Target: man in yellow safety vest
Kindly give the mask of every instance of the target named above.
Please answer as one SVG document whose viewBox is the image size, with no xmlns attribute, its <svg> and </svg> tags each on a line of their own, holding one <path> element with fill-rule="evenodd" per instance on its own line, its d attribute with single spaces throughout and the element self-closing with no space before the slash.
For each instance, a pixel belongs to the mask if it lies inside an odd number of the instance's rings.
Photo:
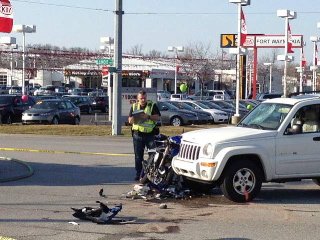
<svg viewBox="0 0 320 240">
<path fill-rule="evenodd" d="M 149 149 L 154 147 L 154 136 L 159 133 L 159 129 L 157 127 L 157 123 L 160 119 L 160 112 L 156 104 L 151 101 L 147 101 L 147 93 L 142 89 L 137 96 L 137 102 L 133 104 L 130 110 L 128 120 L 129 123 L 132 124 L 132 132 L 133 142 L 135 157 L 135 165 L 136 175 L 134 179 L 137 181 L 140 179 L 142 168 L 142 163 L 144 154 L 145 146 Z"/>
</svg>

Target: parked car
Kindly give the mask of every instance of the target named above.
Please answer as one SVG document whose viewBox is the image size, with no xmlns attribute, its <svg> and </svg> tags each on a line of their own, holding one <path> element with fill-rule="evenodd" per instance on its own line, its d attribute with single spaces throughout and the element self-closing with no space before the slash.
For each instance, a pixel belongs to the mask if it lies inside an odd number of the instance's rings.
<svg viewBox="0 0 320 240">
<path fill-rule="evenodd" d="M 157 93 L 157 100 L 159 101 L 163 101 L 170 100 L 171 96 L 171 93 L 167 91 L 163 90 L 158 90 Z"/>
<path fill-rule="evenodd" d="M 92 114 L 93 110 L 93 105 L 92 100 L 91 98 L 87 96 L 69 95 L 65 95 L 61 97 L 64 99 L 66 99 L 70 101 L 78 107 L 79 107 L 81 112 L 85 112 L 89 114 Z"/>
<path fill-rule="evenodd" d="M 236 112 L 235 104 L 234 106 L 232 103 L 225 101 L 210 101 L 216 105 L 220 106 L 222 111 L 228 112 L 232 117 Z M 247 114 L 248 110 L 243 108 L 244 107 L 240 108 L 239 109 L 240 118 L 244 117 Z"/>
<path fill-rule="evenodd" d="M 214 109 L 212 109 L 198 101 L 188 100 L 184 100 L 181 102 L 184 102 L 195 109 L 200 110 L 202 110 L 211 114 L 215 123 L 227 123 L 229 119 L 229 117 L 227 113 L 223 111 Z"/>
<path fill-rule="evenodd" d="M 29 96 L 27 100 L 28 101 L 22 101 L 21 95 L 0 95 L 0 117 L 1 123 L 8 124 L 10 124 L 14 122 L 21 122 L 22 113 L 26 110 L 30 108 L 36 103 L 34 99 L 33 98 Z"/>
<path fill-rule="evenodd" d="M 217 98 L 225 100 L 227 99 L 231 99 L 230 95 L 228 94 L 226 90 L 205 90 L 201 92 L 201 91 L 198 92 L 193 95 L 189 96 L 189 99 L 196 100 L 213 100 L 215 95 L 216 95 L 220 96 L 215 98 Z"/>
<path fill-rule="evenodd" d="M 109 111 L 109 101 L 108 96 L 96 96 L 98 97 L 94 97 L 92 103 L 93 110 L 100 110 L 101 112 L 106 113 Z"/>
<path fill-rule="evenodd" d="M 267 99 L 279 98 L 283 95 L 280 93 L 259 93 L 256 98 L 259 101 L 263 101 Z"/>
<path fill-rule="evenodd" d="M 68 92 L 69 94 L 74 95 L 88 96 L 91 91 L 92 93 L 94 89 L 90 88 L 72 88 L 74 89 L 70 89 Z"/>
<path fill-rule="evenodd" d="M 11 86 L 9 90 L 9 94 L 22 94 L 22 87 L 16 86 Z"/>
<path fill-rule="evenodd" d="M 0 85 L 0 94 L 9 94 L 9 88 L 5 85 Z"/>
<path fill-rule="evenodd" d="M 35 101 L 37 102 L 47 99 L 59 99 L 61 98 L 55 95 L 36 95 L 38 96 L 34 96 Z"/>
<path fill-rule="evenodd" d="M 40 87 L 39 89 L 35 90 L 33 94 L 36 96 L 41 95 L 53 95 L 55 92 L 56 86 L 50 85 L 46 85 L 48 86 Z"/>
<path fill-rule="evenodd" d="M 212 118 L 211 114 L 201 110 L 197 110 L 185 103 L 178 101 L 169 101 L 169 103 L 179 108 L 179 109 L 183 109 L 186 110 L 191 111 L 197 114 L 197 122 L 198 124 L 213 123 L 213 116 Z"/>
<path fill-rule="evenodd" d="M 25 124 L 39 123 L 42 124 L 71 124 L 78 125 L 80 122 L 80 109 L 68 100 L 62 99 L 47 99 L 42 101 L 38 102 L 31 108 L 23 112 L 22 117 L 22 123 Z"/>
<path fill-rule="evenodd" d="M 192 111 L 184 110 L 180 109 L 169 103 L 165 101 L 163 102 L 158 102 L 157 104 L 161 114 L 161 123 L 167 125 L 180 126 L 194 123 L 197 121 L 197 117 L 196 113 L 190 112 Z"/>
<path fill-rule="evenodd" d="M 182 100 L 188 99 L 188 96 L 185 94 L 171 94 L 170 99 L 171 101 Z"/>
<path fill-rule="evenodd" d="M 219 110 L 227 113 L 229 118 L 228 121 L 230 121 L 232 115 L 233 116 L 235 112 L 233 109 L 227 108 L 223 108 L 214 102 L 213 101 L 203 100 L 201 100 L 197 101 L 207 106 L 211 109 Z"/>
</svg>

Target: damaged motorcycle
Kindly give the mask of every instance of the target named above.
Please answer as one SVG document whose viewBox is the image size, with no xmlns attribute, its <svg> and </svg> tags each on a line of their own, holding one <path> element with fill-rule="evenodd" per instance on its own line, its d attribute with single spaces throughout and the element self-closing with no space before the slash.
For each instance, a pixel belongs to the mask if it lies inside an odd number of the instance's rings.
<svg viewBox="0 0 320 240">
<path fill-rule="evenodd" d="M 155 149 L 149 149 L 148 152 L 149 156 L 147 160 L 144 160 L 142 164 L 143 168 L 142 176 L 139 182 L 143 184 L 149 182 L 161 190 L 171 184 L 174 178 L 175 174 L 172 168 L 171 164 L 173 157 L 179 153 L 180 148 L 181 136 L 174 136 L 172 137 L 161 134 L 155 136 Z"/>
</svg>

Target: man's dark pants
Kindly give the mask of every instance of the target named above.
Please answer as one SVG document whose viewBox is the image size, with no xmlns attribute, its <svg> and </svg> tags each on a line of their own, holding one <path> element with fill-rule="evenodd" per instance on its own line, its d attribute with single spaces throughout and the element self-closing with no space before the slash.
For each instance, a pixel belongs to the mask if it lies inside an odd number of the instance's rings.
<svg viewBox="0 0 320 240">
<path fill-rule="evenodd" d="M 140 177 L 140 176 L 142 169 L 142 162 L 144 158 L 144 152 L 145 148 L 150 149 L 154 148 L 155 146 L 154 140 L 155 138 L 153 134 L 149 134 L 136 132 L 133 132 L 133 142 L 135 157 L 135 163 L 136 177 Z"/>
</svg>

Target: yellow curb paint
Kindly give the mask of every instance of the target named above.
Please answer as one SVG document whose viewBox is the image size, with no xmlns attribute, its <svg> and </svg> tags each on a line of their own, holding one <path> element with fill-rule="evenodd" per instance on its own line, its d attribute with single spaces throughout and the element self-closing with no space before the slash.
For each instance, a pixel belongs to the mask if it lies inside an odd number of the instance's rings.
<svg viewBox="0 0 320 240">
<path fill-rule="evenodd" d="M 62 154 L 74 154 L 91 155 L 110 156 L 115 156 L 122 157 L 133 156 L 133 154 L 112 153 L 104 153 L 86 152 L 68 151 L 49 150 L 36 149 L 20 148 L 0 148 L 0 151 L 5 151 L 30 152 L 43 153 Z M 1 240 L 1 237 L 0 239 Z"/>
</svg>

